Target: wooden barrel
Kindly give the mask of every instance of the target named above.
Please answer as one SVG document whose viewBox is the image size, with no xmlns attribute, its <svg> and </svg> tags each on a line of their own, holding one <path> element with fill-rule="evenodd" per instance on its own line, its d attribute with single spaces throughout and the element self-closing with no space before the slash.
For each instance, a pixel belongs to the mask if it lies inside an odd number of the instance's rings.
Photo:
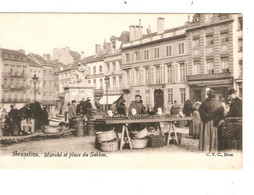
<svg viewBox="0 0 254 195">
<path fill-rule="evenodd" d="M 75 124 L 76 126 L 80 126 L 84 125 L 84 120 L 82 116 L 78 116 L 75 120 Z"/>
<path fill-rule="evenodd" d="M 85 136 L 86 132 L 85 134 L 86 130 L 84 125 L 77 125 L 76 128 L 76 136 L 81 137 Z"/>
<path fill-rule="evenodd" d="M 95 130 L 94 123 L 92 122 L 88 122 L 86 126 L 86 129 L 87 135 L 91 136 L 95 136 Z"/>
</svg>

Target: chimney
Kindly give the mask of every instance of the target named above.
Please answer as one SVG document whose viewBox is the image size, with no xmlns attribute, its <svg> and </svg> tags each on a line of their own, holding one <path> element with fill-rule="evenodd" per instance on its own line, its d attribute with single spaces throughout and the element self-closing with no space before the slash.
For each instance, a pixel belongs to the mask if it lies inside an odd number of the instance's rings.
<svg viewBox="0 0 254 195">
<path fill-rule="evenodd" d="M 43 54 L 43 58 L 48 62 L 50 61 L 50 54 Z"/>
<path fill-rule="evenodd" d="M 130 41 L 133 41 L 134 39 L 134 29 L 132 25 L 130 25 L 129 28 L 130 38 L 129 36 Z"/>
<path fill-rule="evenodd" d="M 159 17 L 158 19 L 157 17 L 157 34 L 161 34 L 164 33 L 164 18 Z"/>
<path fill-rule="evenodd" d="M 96 44 L 95 47 L 95 51 L 96 49 L 95 53 L 97 54 L 101 54 L 102 53 L 102 49 L 100 44 Z"/>
</svg>

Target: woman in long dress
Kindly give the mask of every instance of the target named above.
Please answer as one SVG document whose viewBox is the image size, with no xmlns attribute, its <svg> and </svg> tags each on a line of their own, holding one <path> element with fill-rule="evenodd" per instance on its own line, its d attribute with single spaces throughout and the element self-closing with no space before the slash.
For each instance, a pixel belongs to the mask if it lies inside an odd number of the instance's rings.
<svg viewBox="0 0 254 195">
<path fill-rule="evenodd" d="M 224 109 L 220 102 L 216 100 L 212 90 L 209 90 L 207 94 L 208 98 L 203 102 L 199 108 L 199 111 L 201 119 L 201 127 L 199 143 L 199 150 L 209 152 L 214 152 L 218 151 L 218 131 L 217 127 L 221 119 L 222 120 L 224 116 Z"/>
</svg>

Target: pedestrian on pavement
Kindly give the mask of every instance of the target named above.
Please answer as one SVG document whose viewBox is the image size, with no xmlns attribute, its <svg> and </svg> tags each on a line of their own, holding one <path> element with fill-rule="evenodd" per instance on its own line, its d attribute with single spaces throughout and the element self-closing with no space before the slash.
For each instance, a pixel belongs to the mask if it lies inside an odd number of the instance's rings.
<svg viewBox="0 0 254 195">
<path fill-rule="evenodd" d="M 175 99 L 171 109 L 171 115 L 175 116 L 179 114 L 180 107 L 177 102 Z"/>
<path fill-rule="evenodd" d="M 44 115 L 43 116 L 44 120 L 43 118 L 43 125 L 49 125 L 49 120 L 48 119 L 49 115 L 48 110 L 46 105 L 44 105 L 43 108 Z"/>
<path fill-rule="evenodd" d="M 32 112 L 30 106 L 30 104 L 27 104 L 26 107 L 25 113 L 27 124 L 31 123 L 32 116 Z"/>
<path fill-rule="evenodd" d="M 83 99 L 80 101 L 80 114 L 85 114 L 85 98 L 81 98 Z"/>
<path fill-rule="evenodd" d="M 199 138 L 201 127 L 201 120 L 200 116 L 199 111 L 198 111 L 201 104 L 202 103 L 198 101 L 194 103 L 193 108 L 193 117 L 192 130 L 192 134 L 194 138 Z"/>
<path fill-rule="evenodd" d="M 68 112 L 70 104 L 70 102 L 68 102 L 67 105 L 64 106 L 64 111 L 65 121 L 67 121 L 68 117 Z"/>
<path fill-rule="evenodd" d="M 225 101 L 226 100 L 222 97 L 220 97 L 220 102 L 222 105 L 224 109 L 224 116 L 226 116 L 228 111 L 227 112 L 227 107 Z"/>
<path fill-rule="evenodd" d="M 101 110 L 101 106 L 98 100 L 96 98 L 95 102 L 95 106 L 97 110 Z"/>
<path fill-rule="evenodd" d="M 187 117 L 191 117 L 192 115 L 193 109 L 191 101 L 189 99 L 185 101 L 183 109 L 183 114 Z M 191 127 L 190 126 L 191 121 L 187 121 L 187 127 Z"/>
<path fill-rule="evenodd" d="M 237 96 L 236 91 L 237 90 L 231 89 L 228 91 L 230 102 L 231 100 L 229 111 L 227 116 L 230 117 L 242 117 L 242 100 Z"/>
<path fill-rule="evenodd" d="M 72 100 L 72 104 L 68 107 L 68 116 L 69 124 L 70 128 L 73 128 L 74 124 L 74 120 L 76 117 L 77 116 L 76 111 L 76 100 Z"/>
<path fill-rule="evenodd" d="M 16 135 L 20 135 L 21 129 L 21 115 L 20 117 L 19 112 L 16 108 L 15 109 L 13 105 L 10 106 L 11 109 L 9 115 L 11 123 L 11 130 L 10 134 L 13 135 L 18 136 Z"/>
<path fill-rule="evenodd" d="M 172 103 L 171 104 L 170 99 L 165 106 L 165 114 L 170 114 L 171 113 Z"/>
<path fill-rule="evenodd" d="M 87 97 L 87 99 L 85 103 L 85 112 L 88 116 L 89 115 L 92 108 L 92 106 L 91 101 L 89 97 Z"/>
<path fill-rule="evenodd" d="M 217 128 L 220 123 L 221 119 L 222 121 L 224 117 L 224 109 L 220 102 L 215 98 L 215 93 L 211 90 L 210 89 L 207 93 L 208 98 L 200 105 L 199 110 L 200 115 L 201 119 L 201 126 L 199 144 L 199 150 L 207 152 L 214 152 L 218 151 L 219 144 L 218 141 L 218 128 Z"/>
</svg>

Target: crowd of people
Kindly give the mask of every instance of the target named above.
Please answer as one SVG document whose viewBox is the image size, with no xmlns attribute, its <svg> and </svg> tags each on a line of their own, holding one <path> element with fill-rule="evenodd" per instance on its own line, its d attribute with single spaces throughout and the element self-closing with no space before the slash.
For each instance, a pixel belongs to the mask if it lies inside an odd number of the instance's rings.
<svg viewBox="0 0 254 195">
<path fill-rule="evenodd" d="M 191 100 L 186 100 L 182 112 L 179 105 L 176 100 L 172 103 L 169 101 L 167 105 L 163 108 L 164 114 L 170 114 L 173 116 L 184 116 L 188 117 L 192 116 L 193 118 L 192 122 L 188 122 L 186 126 L 190 129 L 189 134 L 195 138 L 199 138 L 199 150 L 204 151 L 217 151 L 220 143 L 221 127 L 223 124 L 225 117 L 242 117 L 242 100 L 236 95 L 236 91 L 233 89 L 228 90 L 228 98 L 226 102 L 222 96 L 219 101 L 216 99 L 213 91 L 209 90 L 207 93 L 207 99 L 203 102 L 197 101 L 192 105 Z M 38 102 L 26 105 L 20 110 L 16 109 L 12 104 L 9 114 L 5 109 L 2 109 L 1 119 L 5 122 L 5 127 L 7 130 L 7 135 L 18 135 L 22 134 L 21 123 L 22 118 L 26 120 L 27 124 L 31 123 L 31 119 L 34 119 L 35 125 L 35 131 L 41 128 L 42 125 L 49 125 L 49 114 L 47 106 L 43 106 Z M 130 103 L 128 110 L 126 109 L 125 100 L 123 97 L 120 98 L 111 105 L 110 109 L 113 115 L 127 115 L 156 114 L 160 108 L 155 106 L 153 112 L 150 105 L 144 106 L 141 95 L 136 95 L 135 100 Z M 74 120 L 79 114 L 88 116 L 93 107 L 89 96 L 85 101 L 84 97 L 77 105 L 77 100 L 73 100 L 62 107 L 63 112 L 64 110 L 65 121 L 69 122 L 70 126 L 74 126 Z M 147 124 L 141 123 L 130 124 L 130 130 L 135 131 L 140 131 L 144 129 Z M 102 110 L 98 100 L 94 102 L 97 110 Z M 116 126 L 116 131 L 121 131 L 121 125 Z"/>
<path fill-rule="evenodd" d="M 193 112 L 189 114 L 193 116 L 193 122 L 190 128 L 190 134 L 195 138 L 199 138 L 199 150 L 209 152 L 217 151 L 224 148 L 220 145 L 222 145 L 222 125 L 226 122 L 223 120 L 227 117 L 242 117 L 242 101 L 236 94 L 236 92 L 233 88 L 228 91 L 229 96 L 226 104 L 224 97 L 219 99 L 221 100 L 217 100 L 213 91 L 209 90 L 207 93 L 207 99 L 202 103 L 198 101 L 193 105 Z M 188 106 L 190 109 L 192 108 Z"/>
<path fill-rule="evenodd" d="M 21 109 L 17 109 L 14 105 L 10 105 L 10 110 L 8 113 L 5 108 L 2 108 L 1 115 L 1 120 L 4 124 L 3 127 L 4 135 L 7 136 L 15 136 L 22 135 L 29 132 L 26 132 L 22 129 L 21 124 L 22 120 L 25 120 L 27 124 L 31 124 L 33 118 L 34 122 L 35 126 L 34 125 L 35 131 L 41 128 L 42 125 L 48 125 L 49 123 L 49 111 L 46 105 L 42 105 L 38 102 L 34 102 L 36 103 L 28 104 L 24 105 Z"/>
</svg>

